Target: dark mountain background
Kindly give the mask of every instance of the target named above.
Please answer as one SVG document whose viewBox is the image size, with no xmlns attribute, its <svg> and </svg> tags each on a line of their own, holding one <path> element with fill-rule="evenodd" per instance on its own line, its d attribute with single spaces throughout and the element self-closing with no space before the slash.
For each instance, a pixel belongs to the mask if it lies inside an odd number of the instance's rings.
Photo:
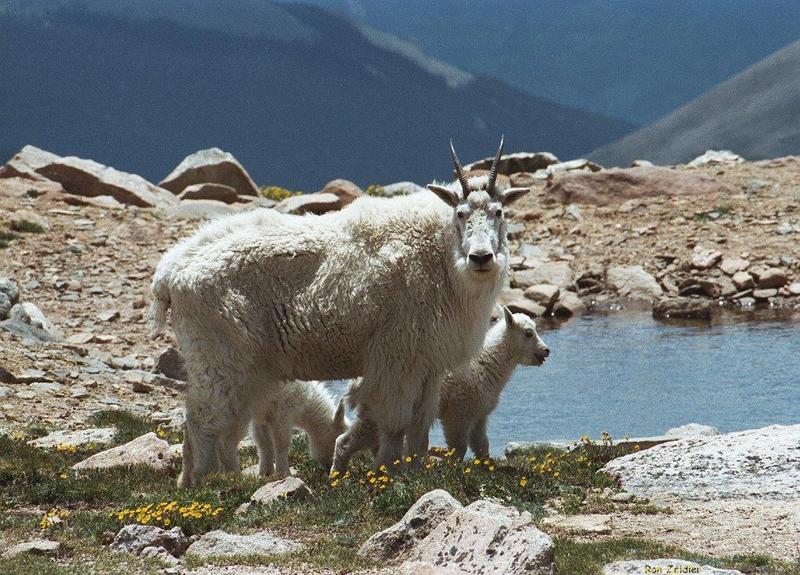
<svg viewBox="0 0 800 575">
<path fill-rule="evenodd" d="M 718 86 L 659 121 L 630 134 L 618 142 L 601 148 L 590 156 L 604 165 L 628 165 L 633 159 L 644 158 L 662 164 L 682 163 L 709 149 L 729 148 L 749 159 L 776 157 L 800 153 L 800 42 L 795 42 Z"/>
<path fill-rule="evenodd" d="M 375 30 L 366 30 L 341 17 L 309 5 L 278 5 L 266 0 L 8 0 L 0 5 L 0 153 L 4 160 L 28 142 L 59 154 L 85 156 L 158 182 L 186 155 L 216 145 L 236 155 L 258 182 L 314 191 L 333 177 L 347 177 L 362 185 L 411 179 L 422 183 L 451 174 L 447 140 L 453 136 L 464 161 L 490 155 L 502 130 L 509 149 L 548 150 L 568 159 L 617 139 L 632 130 L 632 125 L 536 97 L 496 79 L 466 73 L 424 55 L 415 47 Z"/>
<path fill-rule="evenodd" d="M 344 13 L 370 25 L 414 41 L 427 53 L 470 71 L 496 77 L 538 96 L 639 124 L 652 122 L 790 43 L 800 38 L 800 2 L 794 0 L 507 0 L 500 1 L 430 0 L 308 0 Z"/>
</svg>

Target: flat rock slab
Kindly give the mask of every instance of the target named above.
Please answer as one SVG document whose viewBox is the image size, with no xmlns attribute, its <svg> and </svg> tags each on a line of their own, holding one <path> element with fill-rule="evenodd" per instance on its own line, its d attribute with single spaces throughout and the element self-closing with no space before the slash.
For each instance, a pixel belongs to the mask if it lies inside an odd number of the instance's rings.
<svg viewBox="0 0 800 575">
<path fill-rule="evenodd" d="M 200 557 L 227 557 L 241 555 L 276 555 L 289 553 L 304 548 L 299 543 L 277 537 L 266 531 L 245 535 L 232 534 L 219 530 L 214 530 L 203 535 L 188 547 L 186 554 Z"/>
<path fill-rule="evenodd" d="M 521 514 L 516 510 L 488 500 L 480 500 L 450 514 L 424 539 L 416 546 L 409 559 L 447 568 L 456 567 L 467 573 L 519 575 L 549 575 L 553 573 L 554 550 L 552 539 L 533 525 L 530 514 L 526 512 Z"/>
<path fill-rule="evenodd" d="M 647 450 L 610 461 L 600 470 L 618 479 L 623 489 L 639 497 L 649 497 L 664 495 L 686 500 L 702 500 L 731 498 L 788 500 L 800 498 L 800 425 L 786 426 L 774 425 L 764 428 L 724 434 L 687 438 L 659 445 Z"/>
<path fill-rule="evenodd" d="M 309 487 L 298 477 L 289 476 L 280 480 L 270 482 L 264 485 L 251 495 L 252 502 L 264 505 L 270 505 L 276 502 L 289 499 L 300 499 L 308 496 L 313 493 Z"/>
<path fill-rule="evenodd" d="M 57 541 L 42 539 L 37 539 L 17 544 L 10 547 L 3 553 L 3 557 L 11 558 L 21 555 L 32 555 L 53 557 L 59 555 L 61 551 L 61 544 Z"/>
<path fill-rule="evenodd" d="M 218 148 L 211 148 L 196 152 L 186 157 L 159 185 L 163 188 L 178 195 L 187 187 L 194 184 L 213 183 L 228 186 L 236 190 L 237 194 L 254 196 L 258 195 L 258 189 L 251 177 L 244 168 L 233 155 Z"/>
<path fill-rule="evenodd" d="M 692 562 L 674 559 L 654 559 L 652 560 L 619 561 L 605 565 L 603 569 L 603 575 L 628 575 L 663 574 L 723 575 L 744 575 L 739 571 L 714 568 L 706 565 L 699 565 Z"/>
<path fill-rule="evenodd" d="M 63 445 L 82 446 L 88 444 L 96 444 L 101 445 L 111 443 L 116 435 L 116 428 L 110 427 L 103 428 L 92 428 L 74 431 L 65 430 L 57 431 L 36 439 L 28 441 L 29 445 L 45 449 L 51 449 Z"/>
<path fill-rule="evenodd" d="M 168 472 L 174 470 L 174 459 L 168 442 L 158 438 L 154 432 L 150 432 L 135 439 L 128 443 L 98 453 L 74 465 L 72 469 L 77 471 L 131 466 L 136 465 L 147 465 L 159 471 Z"/>
</svg>

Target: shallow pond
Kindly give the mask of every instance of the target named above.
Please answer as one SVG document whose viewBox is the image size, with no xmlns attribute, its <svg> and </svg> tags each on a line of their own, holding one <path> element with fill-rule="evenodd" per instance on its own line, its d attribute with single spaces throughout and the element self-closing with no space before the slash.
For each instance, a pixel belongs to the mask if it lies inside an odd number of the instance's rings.
<svg viewBox="0 0 800 575">
<path fill-rule="evenodd" d="M 728 312 L 709 323 L 667 324 L 654 321 L 648 313 L 630 312 L 583 316 L 556 327 L 540 326 L 542 336 L 553 352 L 542 367 L 517 367 L 489 424 L 492 454 L 500 455 L 508 441 L 574 440 L 585 434 L 595 438 L 607 430 L 614 438 L 656 435 L 691 421 L 714 426 L 725 432 L 781 423 L 786 424 L 800 422 L 800 314 L 773 310 L 752 313 Z M 444 444 L 439 425 L 432 431 L 431 444 Z"/>
</svg>

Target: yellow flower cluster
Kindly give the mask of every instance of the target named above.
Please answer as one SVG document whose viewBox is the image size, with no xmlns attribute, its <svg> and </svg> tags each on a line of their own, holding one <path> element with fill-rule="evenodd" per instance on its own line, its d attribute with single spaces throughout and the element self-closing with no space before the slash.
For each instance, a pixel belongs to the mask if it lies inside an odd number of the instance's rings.
<svg viewBox="0 0 800 575">
<path fill-rule="evenodd" d="M 15 441 L 21 441 L 25 440 L 26 436 L 24 432 L 17 430 L 16 430 L 11 433 L 11 438 Z"/>
<path fill-rule="evenodd" d="M 77 451 L 77 447 L 75 445 L 66 443 L 59 443 L 56 448 L 58 452 L 67 453 L 74 453 Z"/>
<path fill-rule="evenodd" d="M 62 523 L 69 515 L 68 511 L 58 508 L 53 508 L 43 515 L 40 521 L 40 528 L 44 530 Z"/>
<path fill-rule="evenodd" d="M 538 461 L 536 456 L 529 456 L 528 461 L 533 464 L 532 466 L 532 470 L 541 476 L 545 476 L 549 475 L 555 478 L 560 477 L 559 465 L 568 455 L 568 453 L 563 452 L 556 456 L 552 452 L 548 452 L 542 460 Z"/>
<path fill-rule="evenodd" d="M 168 436 L 168 432 L 159 425 L 156 430 L 155 432 L 158 437 L 162 439 L 167 437 Z"/>
<path fill-rule="evenodd" d="M 208 503 L 202 503 L 194 501 L 187 505 L 182 505 L 175 501 L 170 501 L 125 509 L 111 512 L 111 516 L 122 522 L 131 521 L 142 525 L 153 524 L 169 527 L 175 523 L 216 517 L 223 511 L 223 507 L 215 507 Z"/>
<path fill-rule="evenodd" d="M 266 186 L 261 188 L 260 192 L 263 197 L 279 202 L 288 198 L 299 195 L 302 195 L 302 192 L 294 192 L 278 186 Z"/>
</svg>

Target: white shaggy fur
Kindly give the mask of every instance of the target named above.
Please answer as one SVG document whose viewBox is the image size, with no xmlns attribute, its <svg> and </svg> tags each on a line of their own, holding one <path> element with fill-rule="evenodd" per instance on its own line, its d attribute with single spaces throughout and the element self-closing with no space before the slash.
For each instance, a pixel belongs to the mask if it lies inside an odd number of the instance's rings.
<svg viewBox="0 0 800 575">
<path fill-rule="evenodd" d="M 337 437 L 346 431 L 348 425 L 344 415 L 344 403 L 340 401 L 338 407 L 330 394 L 320 382 L 291 381 L 277 388 L 266 400 L 262 400 L 262 411 L 258 414 L 254 414 L 253 429 L 259 453 L 259 474 L 265 477 L 274 474 L 282 477 L 289 474 L 289 466 L 288 455 L 293 428 L 303 429 L 308 436 L 310 453 L 313 459 L 327 469 L 331 466 Z"/>
<path fill-rule="evenodd" d="M 448 447 L 454 449 L 456 457 L 463 458 L 469 445 L 475 455 L 480 458 L 489 457 L 489 442 L 487 432 L 488 417 L 498 405 L 499 397 L 517 365 L 541 365 L 549 354 L 549 349 L 538 335 L 534 321 L 524 314 L 513 314 L 503 306 L 504 317 L 493 325 L 487 333 L 484 344 L 478 355 L 466 365 L 448 374 L 442 381 L 438 412 Z M 352 433 L 362 435 L 361 443 L 375 449 L 375 427 L 368 410 L 360 401 L 360 380 L 356 380 L 349 386 L 346 396 L 348 405 L 356 411 L 356 420 L 351 426 Z"/>
<path fill-rule="evenodd" d="M 258 399 L 289 380 L 364 378 L 362 400 L 375 416 L 380 445 L 376 465 L 401 457 L 404 435 L 415 452 L 427 450 L 428 430 L 436 415 L 439 382 L 444 373 L 465 363 L 481 346 L 493 305 L 507 271 L 506 223 L 501 208 L 530 190 L 524 189 L 499 190 L 493 198 L 481 189 L 487 178 L 470 179 L 471 194 L 464 199 L 457 185 L 430 187 L 440 200 L 427 192 L 393 199 L 361 198 L 342 211 L 319 216 L 291 216 L 264 209 L 233 215 L 210 223 L 169 251 L 159 263 L 152 282 L 154 332 L 163 328 L 167 307 L 172 306 L 171 320 L 190 379 L 187 392 L 184 468 L 179 484 L 188 487 L 214 471 L 239 471 L 235 444 L 253 415 L 264 411 Z M 357 446 L 347 431 L 337 441 L 335 459 L 344 467 Z"/>
</svg>

